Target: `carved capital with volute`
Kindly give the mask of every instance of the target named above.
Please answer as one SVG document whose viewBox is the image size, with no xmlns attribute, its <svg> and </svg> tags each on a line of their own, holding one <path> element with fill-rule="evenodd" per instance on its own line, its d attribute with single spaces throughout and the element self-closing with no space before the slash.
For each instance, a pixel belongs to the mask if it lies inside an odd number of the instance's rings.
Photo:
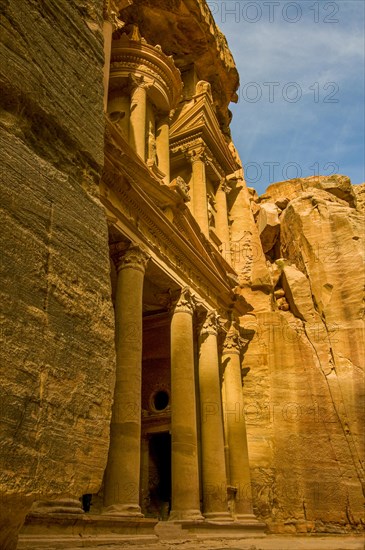
<svg viewBox="0 0 365 550">
<path fill-rule="evenodd" d="M 231 354 L 240 354 L 242 347 L 242 341 L 239 332 L 235 326 L 231 325 L 226 335 L 223 345 L 222 355 Z"/>
<path fill-rule="evenodd" d="M 174 308 L 174 313 L 188 313 L 193 315 L 195 308 L 195 301 L 191 291 L 189 287 L 185 287 L 181 292 L 180 296 Z"/>
<path fill-rule="evenodd" d="M 213 335 L 217 336 L 220 329 L 219 318 L 219 316 L 216 311 L 212 310 L 213 311 L 208 311 L 204 322 L 200 331 L 201 338 L 202 337 L 206 335 Z"/>
<path fill-rule="evenodd" d="M 220 186 L 219 184 L 218 190 L 219 190 L 227 194 L 228 195 L 231 191 L 232 190 L 230 186 L 227 183 L 226 179 L 224 178 L 220 181 Z"/>
<path fill-rule="evenodd" d="M 114 246 L 111 252 L 114 261 L 118 272 L 125 268 L 134 269 L 140 271 L 144 273 L 148 262 L 150 257 L 147 253 L 141 246 L 131 244 L 128 248 L 123 244 L 118 247 L 118 245 Z"/>
<path fill-rule="evenodd" d="M 141 88 L 147 90 L 151 88 L 154 84 L 154 80 L 146 78 L 144 75 L 138 75 L 131 73 L 130 73 L 128 77 L 128 81 L 130 90 L 132 93 L 137 89 Z"/>
<path fill-rule="evenodd" d="M 191 150 L 186 150 L 185 153 L 186 158 L 193 164 L 194 163 L 200 161 L 205 163 L 208 159 L 205 146 L 203 145 Z"/>
</svg>

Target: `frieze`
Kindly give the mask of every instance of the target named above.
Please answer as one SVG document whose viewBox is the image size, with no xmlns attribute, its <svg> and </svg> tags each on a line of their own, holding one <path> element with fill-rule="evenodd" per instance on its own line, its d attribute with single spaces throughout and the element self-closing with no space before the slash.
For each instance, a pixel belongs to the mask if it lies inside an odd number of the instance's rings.
<svg viewBox="0 0 365 550">
<path fill-rule="evenodd" d="M 119 188 L 119 193 L 122 200 L 118 201 L 118 208 L 128 221 L 133 223 L 134 227 L 140 231 L 147 241 L 150 247 L 155 250 L 164 261 L 168 261 L 175 270 L 179 270 L 188 281 L 191 284 L 199 288 L 207 298 L 211 298 L 211 293 L 210 286 L 206 284 L 193 268 L 193 265 L 188 257 L 176 247 L 174 243 L 152 220 L 140 207 L 138 203 L 133 200 L 127 192 L 125 188 Z"/>
</svg>

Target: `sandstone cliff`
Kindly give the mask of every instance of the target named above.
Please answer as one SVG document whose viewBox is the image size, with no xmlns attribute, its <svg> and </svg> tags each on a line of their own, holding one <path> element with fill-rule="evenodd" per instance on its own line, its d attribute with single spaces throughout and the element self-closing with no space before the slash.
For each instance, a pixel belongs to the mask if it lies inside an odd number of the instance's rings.
<svg viewBox="0 0 365 550">
<path fill-rule="evenodd" d="M 34 499 L 62 496 L 77 497 L 84 493 L 97 491 L 100 485 L 107 457 L 112 394 L 114 381 L 113 320 L 110 287 L 107 226 L 100 202 L 85 189 L 94 189 L 102 170 L 104 125 L 103 114 L 103 40 L 101 30 L 102 2 L 53 2 L 8 0 L 2 3 L 0 81 L 2 91 L 0 120 L 2 173 L 0 182 L 2 218 L 1 245 L 1 305 L 2 329 L 0 479 L 0 547 L 5 550 L 15 547 L 17 530 Z"/>
<path fill-rule="evenodd" d="M 358 528 L 363 524 L 364 474 L 364 253 L 364 215 L 356 206 L 356 197 L 348 177 L 336 176 L 286 181 L 271 185 L 263 196 L 251 201 L 271 274 L 273 289 L 271 307 L 264 311 L 254 310 L 242 319 L 249 342 L 244 360 L 244 368 L 249 374 L 245 380 L 244 393 L 246 401 L 245 412 L 248 425 L 250 460 L 253 475 L 255 506 L 260 517 L 267 521 L 273 531 L 291 532 L 322 531 L 340 532 Z"/>
</svg>

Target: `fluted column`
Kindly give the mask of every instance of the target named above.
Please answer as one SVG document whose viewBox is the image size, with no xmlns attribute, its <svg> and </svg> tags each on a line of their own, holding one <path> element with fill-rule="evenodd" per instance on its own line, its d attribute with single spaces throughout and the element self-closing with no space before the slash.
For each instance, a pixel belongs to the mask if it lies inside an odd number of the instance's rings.
<svg viewBox="0 0 365 550">
<path fill-rule="evenodd" d="M 209 223 L 208 218 L 207 195 L 205 161 L 204 149 L 202 147 L 201 149 L 193 151 L 189 156 L 192 166 L 192 186 L 191 193 L 193 197 L 193 214 L 203 233 L 209 238 Z"/>
<path fill-rule="evenodd" d="M 145 82 L 144 78 L 130 75 L 131 88 L 130 121 L 130 126 L 129 137 L 131 146 L 142 159 L 144 162 L 146 159 L 146 145 L 147 139 L 146 132 L 147 88 L 149 87 L 149 83 Z"/>
<path fill-rule="evenodd" d="M 251 487 L 246 428 L 244 414 L 244 406 L 242 388 L 242 382 L 240 358 L 240 338 L 237 329 L 232 325 L 227 334 L 224 344 L 222 356 L 222 360 L 224 368 L 224 409 L 226 433 L 228 448 L 230 481 L 230 485 L 236 488 L 236 493 L 234 509 L 234 516 L 239 521 L 251 521 L 256 519 L 253 513 Z"/>
<path fill-rule="evenodd" d="M 184 289 L 174 311 L 171 323 L 171 424 L 172 446 L 172 508 L 169 520 L 186 520 L 203 519 L 200 510 L 198 453 L 195 385 L 194 377 L 193 313 L 194 309 L 192 297 L 188 289 Z"/>
<path fill-rule="evenodd" d="M 230 191 L 229 187 L 224 180 L 220 183 L 215 197 L 216 203 L 216 213 L 215 218 L 216 232 L 218 236 L 222 243 L 222 254 L 226 261 L 230 263 L 231 262 L 230 239 L 230 234 L 228 220 L 227 195 Z"/>
<path fill-rule="evenodd" d="M 105 513 L 123 516 L 141 516 L 139 501 L 140 471 L 141 425 L 141 389 L 142 367 L 142 303 L 144 274 L 148 258 L 147 254 L 138 246 L 131 246 L 126 253 L 117 256 L 116 261 L 118 273 L 115 306 L 116 332 L 115 336 L 116 354 L 116 381 L 111 426 L 109 456 L 106 470 L 104 496 Z"/>
<path fill-rule="evenodd" d="M 222 411 L 217 338 L 218 331 L 217 316 L 215 312 L 209 312 L 200 333 L 199 374 L 199 384 L 201 411 L 202 472 L 203 498 L 203 514 L 207 519 L 219 521 L 231 521 L 232 518 L 228 511 L 227 494 L 227 489 L 224 441 L 223 416 Z"/>
<path fill-rule="evenodd" d="M 164 180 L 165 184 L 170 184 L 170 162 L 169 139 L 169 120 L 168 115 L 160 119 L 157 124 L 156 141 L 156 149 L 158 161 L 158 167 L 165 175 Z"/>
</svg>

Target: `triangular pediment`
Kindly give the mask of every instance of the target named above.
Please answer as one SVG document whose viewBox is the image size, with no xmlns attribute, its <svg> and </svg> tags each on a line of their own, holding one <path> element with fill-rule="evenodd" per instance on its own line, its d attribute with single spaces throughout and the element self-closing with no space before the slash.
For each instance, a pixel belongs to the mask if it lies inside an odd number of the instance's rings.
<svg viewBox="0 0 365 550">
<path fill-rule="evenodd" d="M 208 94 L 205 93 L 195 97 L 189 102 L 184 104 L 176 114 L 170 128 L 170 142 L 172 148 L 180 143 L 188 144 L 189 138 L 200 137 L 211 151 L 226 173 L 230 173 L 238 169 L 238 165 L 232 154 L 222 133 L 211 101 Z"/>
</svg>

